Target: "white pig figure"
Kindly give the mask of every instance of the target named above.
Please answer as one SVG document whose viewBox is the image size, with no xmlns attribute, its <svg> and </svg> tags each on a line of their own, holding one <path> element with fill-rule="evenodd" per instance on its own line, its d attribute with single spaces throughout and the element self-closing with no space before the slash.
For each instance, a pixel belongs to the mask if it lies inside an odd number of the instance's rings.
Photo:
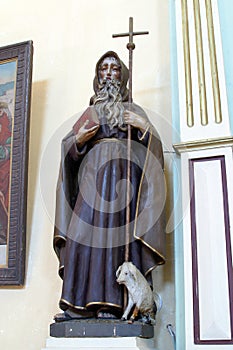
<svg viewBox="0 0 233 350">
<path fill-rule="evenodd" d="M 132 323 L 138 315 L 139 311 L 142 317 L 142 321 L 146 323 L 155 323 L 155 316 L 157 309 L 156 305 L 154 300 L 152 291 L 148 283 L 145 278 L 132 262 L 125 262 L 120 266 L 118 268 L 116 274 L 117 279 L 116 281 L 120 284 L 124 284 L 128 291 L 128 303 L 123 315 L 121 319 L 126 321 L 133 306 L 134 308 L 129 323 Z"/>
</svg>

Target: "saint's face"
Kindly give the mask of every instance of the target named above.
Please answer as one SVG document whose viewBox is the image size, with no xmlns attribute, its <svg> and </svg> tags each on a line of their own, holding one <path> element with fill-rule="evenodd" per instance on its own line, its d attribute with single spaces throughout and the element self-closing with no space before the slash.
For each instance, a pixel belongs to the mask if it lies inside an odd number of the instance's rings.
<svg viewBox="0 0 233 350">
<path fill-rule="evenodd" d="M 106 57 L 101 63 L 99 67 L 99 72 L 98 70 L 99 76 L 99 80 L 101 84 L 102 82 L 102 81 L 107 79 L 111 80 L 113 79 L 117 81 L 120 81 L 121 77 L 121 68 L 119 64 L 119 63 L 115 57 Z"/>
</svg>

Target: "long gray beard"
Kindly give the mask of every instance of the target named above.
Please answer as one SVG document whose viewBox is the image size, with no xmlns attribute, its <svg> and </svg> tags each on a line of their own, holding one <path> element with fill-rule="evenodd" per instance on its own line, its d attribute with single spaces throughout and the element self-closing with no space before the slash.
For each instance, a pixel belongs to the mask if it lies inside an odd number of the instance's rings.
<svg viewBox="0 0 233 350">
<path fill-rule="evenodd" d="M 122 102 L 122 97 L 120 93 L 120 84 L 114 80 L 107 80 L 102 83 L 98 94 L 94 99 L 93 103 L 101 121 L 104 115 L 107 119 L 107 123 L 112 130 L 116 125 L 122 129 L 126 129 L 124 127 L 124 117 L 123 117 L 125 109 Z"/>
</svg>

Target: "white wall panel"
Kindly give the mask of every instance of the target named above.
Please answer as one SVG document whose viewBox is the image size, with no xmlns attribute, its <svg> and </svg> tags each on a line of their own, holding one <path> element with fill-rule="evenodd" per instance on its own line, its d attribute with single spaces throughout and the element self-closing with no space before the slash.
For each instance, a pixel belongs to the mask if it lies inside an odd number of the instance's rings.
<svg viewBox="0 0 233 350">
<path fill-rule="evenodd" d="M 228 272 L 227 267 L 226 244 L 226 237 L 224 215 L 222 180 L 222 173 L 220 160 L 215 160 L 210 158 L 209 160 L 194 162 L 195 207 L 197 250 L 198 278 L 198 289 L 200 321 L 200 338 L 203 340 L 214 339 L 231 339 L 229 297 Z"/>
</svg>

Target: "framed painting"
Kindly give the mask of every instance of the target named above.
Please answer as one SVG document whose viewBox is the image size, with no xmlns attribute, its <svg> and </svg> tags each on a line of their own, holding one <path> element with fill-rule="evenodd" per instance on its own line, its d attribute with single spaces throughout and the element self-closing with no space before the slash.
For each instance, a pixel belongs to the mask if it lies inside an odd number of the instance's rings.
<svg viewBox="0 0 233 350">
<path fill-rule="evenodd" d="M 0 286 L 24 285 L 25 265 L 26 235 L 27 182 L 29 133 L 30 105 L 32 70 L 33 46 L 32 41 L 28 41 L 0 48 Z"/>
</svg>

